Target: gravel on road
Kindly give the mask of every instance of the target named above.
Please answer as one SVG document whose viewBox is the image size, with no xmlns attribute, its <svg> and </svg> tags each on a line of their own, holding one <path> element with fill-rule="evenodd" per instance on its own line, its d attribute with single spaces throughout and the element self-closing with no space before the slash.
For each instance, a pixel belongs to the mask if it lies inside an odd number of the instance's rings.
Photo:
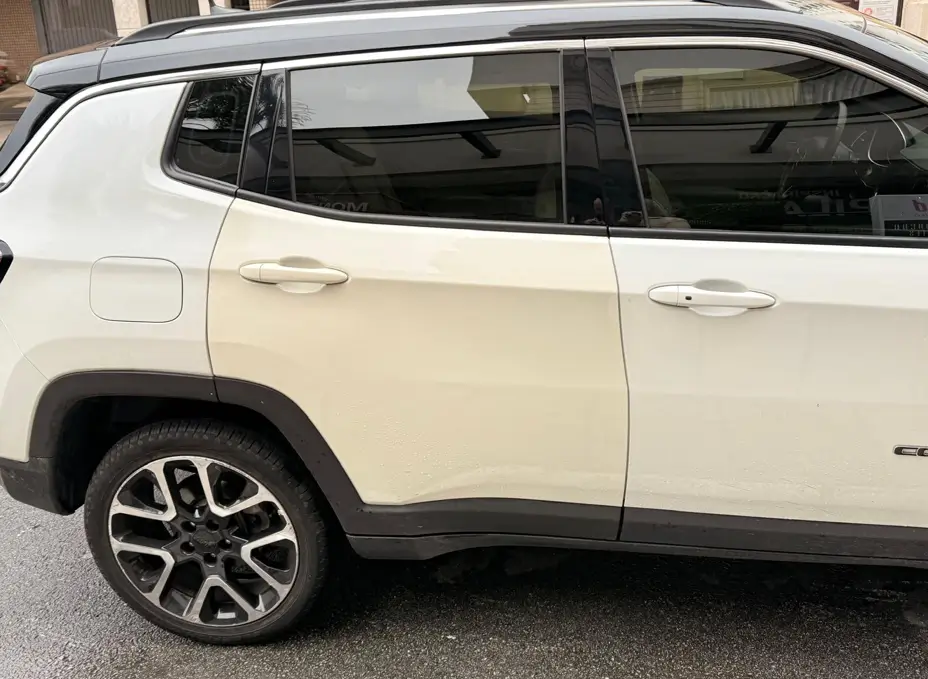
<svg viewBox="0 0 928 679">
<path fill-rule="evenodd" d="M 167 634 L 138 617 L 111 592 L 97 571 L 83 537 L 81 514 L 61 518 L 18 504 L 0 490 L 0 679 L 288 679 L 530 677 L 578 677 L 584 679 L 746 677 L 857 678 L 928 677 L 928 573 L 903 569 L 820 566 L 610 554 L 512 550 L 474 552 L 424 563 L 369 562 L 343 559 L 321 608 L 299 632 L 284 641 L 262 646 L 226 648 L 204 646 Z"/>
</svg>

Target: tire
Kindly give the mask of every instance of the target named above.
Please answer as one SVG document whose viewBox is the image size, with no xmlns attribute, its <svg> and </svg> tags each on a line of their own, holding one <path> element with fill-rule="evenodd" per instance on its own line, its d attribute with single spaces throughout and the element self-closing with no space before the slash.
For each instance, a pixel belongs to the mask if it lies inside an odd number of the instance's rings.
<svg viewBox="0 0 928 679">
<path fill-rule="evenodd" d="M 289 470 L 284 456 L 269 441 L 249 430 L 213 420 L 172 420 L 149 425 L 123 438 L 104 456 L 88 487 L 85 508 L 85 531 L 91 551 L 103 576 L 126 603 L 151 622 L 174 633 L 200 642 L 230 645 L 268 641 L 291 631 L 311 608 L 325 580 L 328 555 L 325 526 L 301 470 Z M 241 486 L 241 496 L 255 506 L 236 511 L 236 501 L 223 505 L 219 496 Z M 135 553 L 145 541 L 151 532 L 157 535 L 157 554 Z M 141 512 L 162 512 L 154 517 L 132 515 L 141 508 Z M 171 499 L 159 492 L 162 484 L 168 484 Z M 208 501 L 203 478 L 210 487 Z M 120 537 L 111 541 L 111 529 Z"/>
</svg>

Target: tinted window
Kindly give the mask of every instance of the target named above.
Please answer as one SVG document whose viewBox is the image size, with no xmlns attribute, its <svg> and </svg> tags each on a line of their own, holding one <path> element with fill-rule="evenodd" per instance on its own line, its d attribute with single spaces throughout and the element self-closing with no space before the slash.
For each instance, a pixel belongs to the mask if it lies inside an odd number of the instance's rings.
<svg viewBox="0 0 928 679">
<path fill-rule="evenodd" d="M 928 188 L 928 111 L 923 104 L 847 69 L 800 56 L 753 50 L 725 49 L 681 49 L 619 52 L 615 59 L 624 98 L 651 228 L 714 229 L 832 234 L 928 236 L 926 192 Z"/>
<path fill-rule="evenodd" d="M 238 174 L 244 136 L 255 78 L 250 76 L 196 82 L 191 86 L 174 153 L 174 162 L 177 168 L 189 173 L 233 184 L 237 183 Z"/>
<path fill-rule="evenodd" d="M 562 195 L 559 60 L 555 52 L 468 57 L 360 65 L 300 71 L 291 73 L 291 117 L 296 200 L 311 205 L 354 212 L 467 219 L 560 222 L 564 220 Z"/>
<path fill-rule="evenodd" d="M 589 59 L 584 49 L 564 50 L 562 63 L 565 137 L 566 205 L 567 222 L 571 224 L 602 225 L 609 223 L 607 212 L 612 206 L 604 201 L 604 189 L 600 170 L 601 160 L 600 150 L 598 146 L 594 112 L 599 100 L 591 88 L 591 75 L 595 70 L 595 59 Z M 612 91 L 614 98 L 619 97 L 608 56 L 606 60 L 607 72 L 612 82 Z M 633 179 L 630 183 L 633 192 L 637 197 L 637 188 Z"/>
</svg>

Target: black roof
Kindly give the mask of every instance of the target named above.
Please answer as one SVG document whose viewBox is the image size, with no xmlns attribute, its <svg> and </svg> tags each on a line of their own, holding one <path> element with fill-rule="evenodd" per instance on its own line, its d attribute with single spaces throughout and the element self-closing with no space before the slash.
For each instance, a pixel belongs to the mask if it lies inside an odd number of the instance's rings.
<svg viewBox="0 0 928 679">
<path fill-rule="evenodd" d="M 110 46 L 37 64 L 28 77 L 30 87 L 60 97 L 96 83 L 179 70 L 368 51 L 489 42 L 650 35 L 734 34 L 798 40 L 864 56 L 872 61 L 886 61 L 887 51 L 897 60 L 901 58 L 887 41 L 867 37 L 865 16 L 829 0 L 348 0 L 329 2 L 294 0 L 274 9 L 252 12 L 235 12 L 163 22 L 147 26 Z M 902 55 L 919 78 L 919 57 Z"/>
</svg>

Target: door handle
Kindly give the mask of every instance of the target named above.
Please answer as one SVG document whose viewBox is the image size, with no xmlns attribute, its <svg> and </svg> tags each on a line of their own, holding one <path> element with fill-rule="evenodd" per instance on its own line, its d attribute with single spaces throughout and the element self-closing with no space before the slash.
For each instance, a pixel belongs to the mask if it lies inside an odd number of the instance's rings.
<svg viewBox="0 0 928 679">
<path fill-rule="evenodd" d="M 263 283 L 273 284 L 288 283 L 307 283 L 327 285 L 333 285 L 346 282 L 349 277 L 347 273 L 336 269 L 325 267 L 306 267 L 288 266 L 273 262 L 259 262 L 242 265 L 239 271 L 241 276 L 247 280 Z"/>
<path fill-rule="evenodd" d="M 708 289 L 691 285 L 661 285 L 653 288 L 649 291 L 648 295 L 651 300 L 664 305 L 693 308 L 706 307 L 720 307 L 736 309 L 758 309 L 765 308 L 775 305 L 776 299 L 772 296 L 762 292 L 749 290 L 739 291 L 725 291 Z"/>
</svg>

